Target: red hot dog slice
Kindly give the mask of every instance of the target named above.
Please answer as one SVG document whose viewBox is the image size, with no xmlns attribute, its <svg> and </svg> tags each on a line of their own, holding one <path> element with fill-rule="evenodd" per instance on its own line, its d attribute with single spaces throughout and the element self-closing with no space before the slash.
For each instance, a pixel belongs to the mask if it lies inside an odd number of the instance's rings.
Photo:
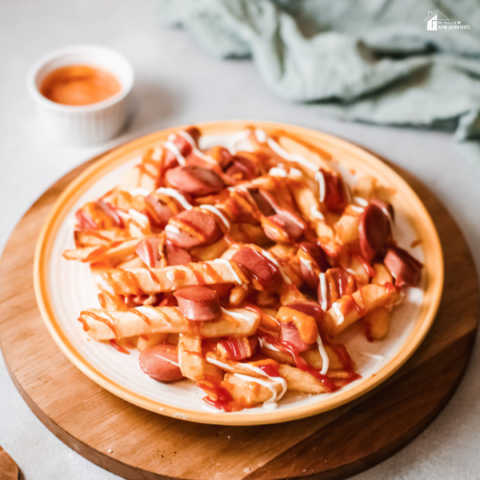
<svg viewBox="0 0 480 480">
<path fill-rule="evenodd" d="M 168 222 L 175 214 L 168 206 L 162 203 L 159 199 L 152 195 L 145 196 L 145 207 L 146 213 L 150 220 L 152 225 L 158 228 L 163 228 Z"/>
<path fill-rule="evenodd" d="M 385 214 L 380 207 L 374 204 L 369 204 L 365 209 L 360 217 L 359 234 L 360 248 L 365 259 L 369 262 L 384 248 L 390 234 L 390 225 L 388 217 Z"/>
<path fill-rule="evenodd" d="M 183 316 L 192 321 L 208 321 L 216 319 L 221 313 L 219 301 L 219 296 L 217 292 L 205 286 L 189 286 L 177 290 L 174 295 L 178 302 L 179 308 Z"/>
<path fill-rule="evenodd" d="M 304 233 L 307 227 L 304 221 L 294 214 L 286 210 L 284 210 L 274 215 L 269 216 L 268 219 L 281 228 L 288 236 L 291 241 L 295 241 L 299 239 Z M 265 229 L 265 233 L 267 237 L 274 241 L 277 241 L 277 238 L 274 233 L 269 229 Z"/>
<path fill-rule="evenodd" d="M 168 382 L 179 380 L 184 378 L 178 365 L 178 359 L 177 348 L 175 345 L 165 344 L 160 344 L 148 348 L 141 353 L 139 357 L 139 363 L 142 371 L 157 381 Z"/>
<path fill-rule="evenodd" d="M 140 241 L 136 246 L 136 253 L 146 265 L 150 268 L 155 268 L 160 267 L 161 263 L 160 262 L 159 246 L 161 241 L 158 237 L 149 237 Z"/>
<path fill-rule="evenodd" d="M 252 248 L 244 247 L 233 255 L 232 260 L 238 263 L 242 267 L 243 267 L 252 279 L 256 280 L 265 291 L 275 291 L 279 289 L 283 282 L 282 276 L 277 266 L 266 257 Z"/>
<path fill-rule="evenodd" d="M 336 172 L 329 172 L 321 168 L 316 177 L 319 183 L 320 193 L 320 199 L 325 205 L 328 210 L 334 212 L 340 212 L 344 210 L 348 204 L 348 201 L 344 184 L 340 175 Z"/>
<path fill-rule="evenodd" d="M 384 259 L 384 263 L 396 280 L 396 285 L 401 286 L 401 285 L 416 286 L 418 283 L 423 265 L 406 251 L 398 247 L 388 247 L 386 255 Z"/>
<path fill-rule="evenodd" d="M 281 322 L 280 324 L 281 330 L 280 335 L 280 339 L 287 342 L 291 343 L 295 348 L 299 352 L 303 352 L 307 350 L 311 345 L 303 341 L 295 324 L 292 322 L 285 323 Z"/>
<path fill-rule="evenodd" d="M 216 173 L 211 170 L 195 165 L 189 165 L 185 166 L 177 167 L 167 171 L 165 178 L 168 183 L 175 188 L 181 191 L 189 193 L 195 196 L 202 196 L 217 193 L 224 187 L 224 182 Z"/>
<path fill-rule="evenodd" d="M 256 204 L 260 211 L 263 215 L 268 217 L 274 215 L 276 212 L 276 204 L 272 196 L 265 192 L 256 188 L 251 188 L 247 190 L 251 196 L 254 200 Z"/>
<path fill-rule="evenodd" d="M 304 280 L 312 290 L 316 291 L 319 283 L 319 278 L 317 273 L 314 269 L 313 262 L 315 262 L 321 272 L 325 272 L 329 267 L 325 252 L 319 246 L 312 242 L 302 242 L 299 246 L 299 250 L 298 256 L 301 260 L 300 265 L 301 273 Z"/>
<path fill-rule="evenodd" d="M 166 240 L 165 245 L 165 255 L 168 266 L 183 265 L 193 262 L 193 259 L 189 253 L 184 249 L 179 247 L 173 243 L 169 240 Z"/>
<path fill-rule="evenodd" d="M 218 225 L 214 214 L 208 211 L 197 209 L 194 209 L 182 212 L 171 220 L 165 229 L 168 240 L 180 247 L 188 250 L 199 245 L 208 245 L 213 243 L 219 239 L 222 235 L 222 231 Z"/>
</svg>

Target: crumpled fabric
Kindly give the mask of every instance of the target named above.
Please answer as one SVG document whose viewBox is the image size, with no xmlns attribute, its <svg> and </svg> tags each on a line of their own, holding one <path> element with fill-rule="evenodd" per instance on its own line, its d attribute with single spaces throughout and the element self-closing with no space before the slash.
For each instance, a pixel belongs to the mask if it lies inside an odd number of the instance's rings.
<svg viewBox="0 0 480 480">
<path fill-rule="evenodd" d="M 164 24 L 183 27 L 209 53 L 220 59 L 251 58 L 262 80 L 275 95 L 288 101 L 305 103 L 323 113 L 343 119 L 390 125 L 412 126 L 453 131 L 466 156 L 480 172 L 480 5 L 477 0 L 438 1 L 434 0 L 157 0 L 159 18 Z M 424 19 L 437 10 L 445 17 L 459 25 L 470 25 L 470 29 L 427 31 Z"/>
</svg>

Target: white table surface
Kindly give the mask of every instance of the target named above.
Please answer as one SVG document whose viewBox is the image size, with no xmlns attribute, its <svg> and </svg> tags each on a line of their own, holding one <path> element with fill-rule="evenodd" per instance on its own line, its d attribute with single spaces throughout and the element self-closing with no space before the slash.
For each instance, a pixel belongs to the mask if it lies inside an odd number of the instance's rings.
<svg viewBox="0 0 480 480">
<path fill-rule="evenodd" d="M 164 28 L 158 24 L 151 1 L 70 0 L 66 2 L 50 0 L 0 0 L 0 251 L 11 232 L 29 206 L 54 182 L 75 166 L 115 144 L 165 127 L 208 120 L 231 119 L 261 119 L 296 124 L 338 135 L 375 151 L 416 175 L 440 198 L 457 220 L 474 254 L 477 271 L 480 266 L 480 179 L 458 152 L 450 134 L 343 123 L 319 117 L 312 108 L 286 103 L 274 97 L 262 84 L 250 61 L 219 61 L 208 56 L 182 31 Z M 55 48 L 75 43 L 91 43 L 107 45 L 126 55 L 133 63 L 137 76 L 136 93 L 138 104 L 136 115 L 124 135 L 110 144 L 89 148 L 67 148 L 53 143 L 42 135 L 25 88 L 25 79 L 28 68 L 38 57 Z M 469 369 L 455 396 L 431 426 L 407 447 L 393 457 L 356 478 L 363 480 L 392 479 L 404 480 L 460 478 L 465 479 L 480 479 L 480 374 L 480 355 L 475 349 Z M 0 444 L 15 460 L 23 471 L 26 479 L 87 479 L 98 480 L 119 478 L 87 461 L 66 446 L 44 427 L 28 408 L 16 390 L 0 356 Z"/>
</svg>

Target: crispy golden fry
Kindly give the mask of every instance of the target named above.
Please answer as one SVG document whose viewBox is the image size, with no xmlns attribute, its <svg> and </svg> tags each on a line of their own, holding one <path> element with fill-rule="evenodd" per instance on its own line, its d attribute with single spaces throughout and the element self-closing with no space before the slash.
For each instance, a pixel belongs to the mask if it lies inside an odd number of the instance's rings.
<svg viewBox="0 0 480 480">
<path fill-rule="evenodd" d="M 291 303 L 296 302 L 306 301 L 307 299 L 298 289 L 296 286 L 283 284 L 280 290 L 280 301 L 281 305 L 287 305 Z"/>
<path fill-rule="evenodd" d="M 229 304 L 232 306 L 239 306 L 244 301 L 250 290 L 248 286 L 246 285 L 235 285 L 231 291 L 230 293 L 229 300 Z"/>
<path fill-rule="evenodd" d="M 145 154 L 142 159 L 141 166 L 137 166 L 128 172 L 123 176 L 119 186 L 120 189 L 128 191 L 138 188 L 141 188 L 151 192 L 156 189 L 156 179 L 159 174 L 160 162 L 162 155 L 162 149 L 158 148 L 150 148 Z"/>
<path fill-rule="evenodd" d="M 74 234 L 75 244 L 77 248 L 89 247 L 102 245 L 106 245 L 112 242 L 123 241 L 129 238 L 128 232 L 123 229 L 114 227 L 109 229 L 81 231 L 75 231 Z"/>
<path fill-rule="evenodd" d="M 269 240 L 266 236 L 263 228 L 259 226 L 246 223 L 232 223 L 230 233 L 231 238 L 237 242 L 244 243 L 253 243 L 257 245 L 263 245 L 269 242 Z"/>
<path fill-rule="evenodd" d="M 155 345 L 162 343 L 166 341 L 169 333 L 151 333 L 147 335 L 142 335 L 138 336 L 137 341 L 137 348 L 139 351 L 143 351 L 148 348 Z"/>
<path fill-rule="evenodd" d="M 248 284 L 248 280 L 236 262 L 230 261 L 216 261 L 193 263 L 185 265 L 149 269 L 145 268 L 137 268 L 124 270 L 114 269 L 101 275 L 103 284 L 108 286 L 118 294 L 124 295 L 145 293 L 150 294 L 173 291 L 181 287 L 201 284 L 195 274 L 200 275 L 205 284 L 209 285 L 221 283 Z"/>
<path fill-rule="evenodd" d="M 390 309 L 383 307 L 378 307 L 365 315 L 364 321 L 365 323 L 365 329 L 370 340 L 380 340 L 386 337 L 388 330 L 390 322 Z"/>
<path fill-rule="evenodd" d="M 280 375 L 287 381 L 287 389 L 291 391 L 295 391 L 303 393 L 314 394 L 320 394 L 326 391 L 325 387 L 313 376 L 309 373 L 285 364 L 280 364 L 279 371 Z"/>
<path fill-rule="evenodd" d="M 387 283 L 393 283 L 393 278 L 386 266 L 382 264 L 374 264 L 373 267 L 376 272 L 376 274 L 372 279 L 372 284 L 380 285 L 384 285 Z"/>
<path fill-rule="evenodd" d="M 371 284 L 361 288 L 351 295 L 346 295 L 332 305 L 332 306 L 326 313 L 324 323 L 326 329 L 330 336 L 335 336 L 360 318 L 360 312 L 366 314 L 378 307 L 390 307 L 398 301 L 401 297 L 396 293 L 395 289 L 391 289 L 378 285 Z M 355 303 L 359 308 L 355 308 Z"/>
<path fill-rule="evenodd" d="M 233 400 L 239 402 L 247 408 L 250 408 L 261 403 L 268 401 L 274 395 L 273 390 L 277 391 L 274 398 L 282 392 L 282 385 L 267 378 L 255 380 L 256 377 L 240 374 L 231 374 L 227 373 L 224 380 L 221 385 L 229 391 L 233 398 Z M 269 388 L 262 384 L 268 384 L 272 386 Z"/>
<path fill-rule="evenodd" d="M 189 322 L 181 314 L 177 307 L 153 307 L 143 306 L 125 311 L 106 311 L 98 309 L 91 309 L 83 311 L 79 317 L 87 330 L 90 337 L 96 340 L 104 340 L 156 333 L 176 333 L 189 334 Z M 197 328 L 200 336 L 207 338 L 226 336 L 242 337 L 249 336 L 254 334 L 260 322 L 259 316 L 252 311 L 244 309 L 233 309 L 231 310 L 224 310 L 218 320 L 200 323 Z"/>
<path fill-rule="evenodd" d="M 135 248 L 138 243 L 138 239 L 123 241 L 120 244 L 114 243 L 103 245 L 80 248 L 72 250 L 66 250 L 63 254 L 64 258 L 68 260 L 74 260 L 84 262 L 98 262 L 108 260 L 112 261 L 119 260 L 133 254 L 135 252 Z"/>
<path fill-rule="evenodd" d="M 281 132 L 278 136 L 274 134 L 275 139 L 276 138 L 279 145 L 290 154 L 299 155 L 316 165 L 328 171 L 332 170 L 331 166 L 328 162 L 331 158 L 331 154 L 324 150 L 310 144 L 304 143 L 300 143 L 299 141 L 295 140 L 289 136 L 285 132 Z"/>
<path fill-rule="evenodd" d="M 353 195 L 360 197 L 368 201 L 375 195 L 376 186 L 378 181 L 373 177 L 369 176 L 362 176 L 357 182 L 353 190 Z"/>
<path fill-rule="evenodd" d="M 262 347 L 262 353 L 275 360 L 280 363 L 286 364 L 295 365 L 293 357 L 286 352 L 276 351 L 269 348 L 264 344 Z M 318 349 L 317 348 L 300 353 L 300 356 L 311 366 L 320 371 L 323 367 L 323 360 Z M 329 358 L 329 367 L 328 371 L 329 375 L 333 371 L 343 371 L 343 365 L 340 358 L 336 354 L 334 350 L 330 346 L 326 345 L 325 348 L 327 354 Z"/>
<path fill-rule="evenodd" d="M 345 213 L 340 218 L 335 224 L 334 226 L 336 233 L 338 242 L 343 245 L 354 242 L 354 241 L 358 240 L 359 234 L 358 230 L 359 226 L 360 217 L 358 214 L 352 215 Z"/>
<path fill-rule="evenodd" d="M 194 256 L 193 257 L 199 261 L 207 261 L 216 259 L 221 257 L 228 248 L 228 244 L 223 236 L 220 240 L 213 244 L 207 246 L 197 247 L 193 248 L 190 253 Z"/>
<path fill-rule="evenodd" d="M 186 334 L 182 334 L 180 337 L 178 347 L 178 355 L 180 368 L 184 376 L 194 381 L 200 380 L 204 378 L 204 367 L 205 361 L 202 356 L 202 342 L 200 338 Z"/>
</svg>

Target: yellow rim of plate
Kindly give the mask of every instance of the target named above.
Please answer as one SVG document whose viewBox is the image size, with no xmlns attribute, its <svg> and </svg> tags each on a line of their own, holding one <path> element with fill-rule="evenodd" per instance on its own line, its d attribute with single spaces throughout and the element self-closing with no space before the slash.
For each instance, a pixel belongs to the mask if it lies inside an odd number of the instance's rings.
<svg viewBox="0 0 480 480">
<path fill-rule="evenodd" d="M 422 276 L 423 301 L 418 318 L 410 334 L 405 340 L 400 351 L 376 373 L 348 390 L 318 402 L 286 411 L 276 410 L 259 414 L 238 413 L 218 414 L 177 408 L 154 401 L 118 384 L 100 372 L 82 357 L 63 332 L 55 317 L 49 291 L 48 273 L 51 251 L 58 229 L 75 202 L 97 181 L 109 172 L 163 140 L 170 134 L 188 126 L 175 127 L 148 135 L 122 146 L 108 153 L 79 175 L 60 195 L 44 222 L 36 246 L 34 266 L 34 278 L 35 294 L 43 320 L 54 340 L 70 361 L 92 380 L 110 392 L 131 403 L 154 412 L 199 423 L 226 425 L 253 425 L 277 423 L 296 420 L 331 410 L 357 398 L 381 384 L 404 364 L 421 344 L 433 322 L 440 303 L 444 277 L 443 255 L 439 239 L 432 220 L 423 204 L 411 187 L 395 172 L 378 158 L 359 147 L 339 138 L 302 127 L 259 121 L 218 121 L 195 124 L 202 130 L 202 135 L 215 135 L 228 134 L 253 126 L 271 133 L 277 130 L 282 130 L 295 135 L 300 139 L 333 154 L 333 158 L 341 163 L 359 167 L 362 173 L 376 176 L 384 185 L 395 188 L 396 194 L 394 204 L 411 223 L 422 242 L 424 257 L 424 268 Z"/>
</svg>

